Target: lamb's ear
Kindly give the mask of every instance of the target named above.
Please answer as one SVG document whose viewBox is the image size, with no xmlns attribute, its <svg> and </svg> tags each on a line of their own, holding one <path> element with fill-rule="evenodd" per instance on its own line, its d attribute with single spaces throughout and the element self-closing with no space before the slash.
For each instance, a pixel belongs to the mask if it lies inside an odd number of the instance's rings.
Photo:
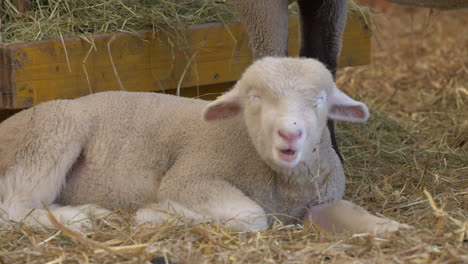
<svg viewBox="0 0 468 264">
<path fill-rule="evenodd" d="M 329 111 L 328 116 L 331 119 L 347 121 L 356 122 L 365 122 L 369 117 L 369 111 L 367 107 L 364 103 L 354 100 L 348 96 L 339 89 L 334 85 L 334 86 L 328 98 Z"/>
<path fill-rule="evenodd" d="M 220 97 L 214 101 L 208 104 L 203 111 L 203 119 L 206 121 L 211 121 L 227 119 L 234 117 L 241 113 L 242 107 L 241 101 L 241 97 L 238 91 L 238 89 L 234 88 Z"/>
</svg>

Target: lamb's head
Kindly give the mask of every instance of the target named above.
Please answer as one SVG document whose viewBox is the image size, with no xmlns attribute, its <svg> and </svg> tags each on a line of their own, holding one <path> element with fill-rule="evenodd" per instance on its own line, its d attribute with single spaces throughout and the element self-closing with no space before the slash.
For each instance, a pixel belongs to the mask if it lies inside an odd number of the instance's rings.
<svg viewBox="0 0 468 264">
<path fill-rule="evenodd" d="M 335 85 L 331 74 L 322 63 L 314 59 L 294 58 L 282 58 L 266 57 L 255 62 L 247 69 L 234 88 L 216 100 L 207 105 L 203 113 L 203 118 L 207 121 L 212 121 L 230 118 L 242 113 L 251 139 L 261 157 L 273 168 L 282 171 L 292 169 L 304 160 L 308 160 L 320 143 L 322 135 L 326 130 L 327 118 L 359 122 L 365 122 L 369 115 L 368 109 L 363 103 L 353 100 L 338 89 Z"/>
</svg>

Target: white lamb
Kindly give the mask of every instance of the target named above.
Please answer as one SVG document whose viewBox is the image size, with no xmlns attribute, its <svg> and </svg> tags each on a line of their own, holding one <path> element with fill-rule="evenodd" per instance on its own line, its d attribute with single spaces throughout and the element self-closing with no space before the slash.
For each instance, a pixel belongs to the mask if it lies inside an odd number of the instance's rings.
<svg viewBox="0 0 468 264">
<path fill-rule="evenodd" d="M 314 59 L 276 58 L 267 57 L 256 62 L 249 67 L 232 90 L 213 102 L 151 93 L 103 92 L 72 100 L 59 100 L 45 103 L 19 113 L 0 124 L 0 206 L 4 219 L 53 227 L 42 204 L 46 203 L 60 222 L 78 230 L 89 227 L 89 216 L 93 213 L 107 211 L 99 206 L 136 210 L 135 222 L 158 224 L 165 220 L 173 213 L 181 214 L 187 222 L 213 218 L 239 230 L 258 230 L 267 228 L 270 221 L 275 218 L 285 222 L 308 217 L 329 231 L 372 232 L 394 231 L 407 226 L 394 221 L 374 216 L 350 202 L 342 200 L 345 179 L 339 158 L 332 148 L 326 122 L 327 118 L 360 122 L 368 119 L 368 110 L 364 104 L 353 100 L 336 88 L 331 74 L 323 64 Z"/>
</svg>

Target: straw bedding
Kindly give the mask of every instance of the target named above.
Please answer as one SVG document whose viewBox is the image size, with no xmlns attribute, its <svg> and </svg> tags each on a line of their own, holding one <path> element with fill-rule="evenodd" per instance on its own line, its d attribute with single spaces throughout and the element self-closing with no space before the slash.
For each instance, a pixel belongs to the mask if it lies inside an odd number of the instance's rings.
<svg viewBox="0 0 468 264">
<path fill-rule="evenodd" d="M 415 229 L 386 236 L 376 237 L 365 234 L 336 236 L 332 234 L 319 235 L 317 227 L 310 223 L 300 226 L 285 226 L 278 223 L 268 231 L 256 233 L 238 233 L 215 224 L 201 224 L 193 227 L 175 226 L 176 218 L 160 226 L 134 227 L 127 212 L 115 212 L 125 220 L 112 219 L 97 222 L 97 227 L 86 232 L 87 238 L 58 226 L 61 231 L 34 229 L 18 224 L 13 227 L 0 229 L 0 263 L 151 263 L 164 263 L 165 259 L 175 263 L 468 263 L 468 159 L 466 142 L 468 137 L 468 112 L 466 107 L 468 92 L 468 11 L 435 12 L 425 9 L 395 8 L 391 13 L 376 16 L 371 65 L 340 69 L 337 82 L 344 90 L 366 102 L 372 110 L 372 119 L 366 124 L 337 123 L 338 139 L 345 158 L 345 169 L 348 179 L 346 198 L 372 211 L 412 225 Z"/>
</svg>

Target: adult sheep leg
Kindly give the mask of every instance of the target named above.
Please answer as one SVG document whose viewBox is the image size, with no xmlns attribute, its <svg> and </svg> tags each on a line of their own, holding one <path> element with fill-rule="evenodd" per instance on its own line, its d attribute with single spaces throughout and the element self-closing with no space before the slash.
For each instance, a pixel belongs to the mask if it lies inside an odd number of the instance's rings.
<svg viewBox="0 0 468 264">
<path fill-rule="evenodd" d="M 256 203 L 246 196 L 239 190 L 226 181 L 213 179 L 197 181 L 195 177 L 188 177 L 182 173 L 187 173 L 187 167 L 179 165 L 178 169 L 173 167 L 165 176 L 161 183 L 158 195 L 159 203 L 150 205 L 138 210 L 135 217 L 135 221 L 140 224 L 145 223 L 158 224 L 172 217 L 173 214 L 179 214 L 185 221 L 192 222 L 199 222 L 213 219 L 222 221 L 221 222 L 238 230 L 262 230 L 268 228 L 267 218 L 263 209 Z"/>
<path fill-rule="evenodd" d="M 346 22 L 347 0 L 318 0 L 314 1 L 306 0 L 300 0 L 298 3 L 300 9 L 301 27 L 301 42 L 300 57 L 315 58 L 322 62 L 332 73 L 335 76 L 337 68 L 339 54 L 341 50 L 342 42 L 342 37 Z"/>
<path fill-rule="evenodd" d="M 337 69 L 338 59 L 342 44 L 342 37 L 346 21 L 347 0 L 299 0 L 298 3 L 300 11 L 301 23 L 301 42 L 300 57 L 314 58 L 320 60 L 330 70 L 335 78 Z M 331 135 L 332 145 L 342 162 L 344 162 L 337 145 L 336 140 L 333 121 L 329 120 L 327 124 Z"/>
<path fill-rule="evenodd" d="M 231 0 L 232 4 L 236 7 L 241 21 L 245 24 L 248 34 L 249 40 L 249 44 L 255 59 L 258 59 L 265 56 L 287 56 L 288 50 L 288 24 L 289 20 L 288 13 L 288 0 Z"/>
<path fill-rule="evenodd" d="M 401 224 L 395 221 L 381 217 L 378 217 L 371 214 L 364 209 L 346 200 L 341 200 L 331 203 L 323 204 L 311 207 L 306 220 L 312 220 L 321 227 L 328 231 L 343 233 L 347 232 L 352 233 L 368 233 L 377 234 L 385 232 L 393 232 L 402 229 L 409 229 L 410 227 L 405 224 Z"/>
</svg>

